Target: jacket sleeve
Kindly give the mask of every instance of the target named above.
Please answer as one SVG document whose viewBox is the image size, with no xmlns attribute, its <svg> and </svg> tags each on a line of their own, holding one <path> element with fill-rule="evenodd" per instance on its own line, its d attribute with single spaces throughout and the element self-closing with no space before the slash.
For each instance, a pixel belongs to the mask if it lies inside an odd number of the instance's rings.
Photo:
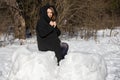
<svg viewBox="0 0 120 80">
<path fill-rule="evenodd" d="M 54 29 L 53 27 L 52 27 L 48 24 L 43 22 L 41 23 L 38 22 L 37 25 L 37 29 L 36 27 L 38 35 L 42 38 L 44 38 L 50 34 Z"/>
<path fill-rule="evenodd" d="M 61 32 L 56 25 L 55 29 L 57 33 L 58 36 L 60 36 Z"/>
</svg>

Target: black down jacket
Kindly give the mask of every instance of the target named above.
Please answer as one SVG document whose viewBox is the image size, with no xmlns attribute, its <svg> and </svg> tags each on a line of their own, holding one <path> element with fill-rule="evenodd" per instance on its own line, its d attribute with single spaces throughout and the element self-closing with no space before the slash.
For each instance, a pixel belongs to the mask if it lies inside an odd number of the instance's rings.
<svg viewBox="0 0 120 80">
<path fill-rule="evenodd" d="M 54 10 L 55 8 L 53 6 L 47 5 L 43 7 L 42 7 L 40 11 L 40 18 L 37 23 L 36 27 L 37 39 L 38 45 L 38 49 L 41 51 L 54 51 L 56 56 L 58 60 L 58 62 L 63 58 L 61 49 L 60 44 L 61 43 L 59 38 L 58 37 L 61 33 L 59 29 L 58 29 L 56 25 L 55 29 L 53 26 L 49 25 L 50 19 L 47 15 L 47 10 L 49 7 L 53 7 Z M 55 9 L 56 15 L 57 13 Z"/>
</svg>

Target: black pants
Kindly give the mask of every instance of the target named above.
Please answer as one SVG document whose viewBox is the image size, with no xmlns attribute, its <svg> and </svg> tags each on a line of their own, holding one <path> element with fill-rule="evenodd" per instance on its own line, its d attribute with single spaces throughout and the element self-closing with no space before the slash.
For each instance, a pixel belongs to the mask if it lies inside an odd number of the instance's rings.
<svg viewBox="0 0 120 80">
<path fill-rule="evenodd" d="M 64 59 L 65 55 L 67 54 L 68 50 L 69 47 L 67 43 L 62 42 L 60 45 L 60 49 L 57 50 L 57 48 L 55 52 L 57 58 L 58 64 L 59 65 L 60 60 Z"/>
<path fill-rule="evenodd" d="M 62 44 L 61 42 L 61 47 L 63 58 L 64 58 L 68 51 L 69 46 L 68 45 L 68 44 L 63 42 Z"/>
</svg>

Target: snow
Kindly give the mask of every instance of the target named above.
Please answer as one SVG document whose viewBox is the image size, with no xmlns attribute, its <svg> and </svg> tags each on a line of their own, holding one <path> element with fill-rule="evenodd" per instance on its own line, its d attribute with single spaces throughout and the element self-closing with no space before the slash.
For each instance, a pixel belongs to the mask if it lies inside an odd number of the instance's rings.
<svg viewBox="0 0 120 80">
<path fill-rule="evenodd" d="M 60 62 L 60 66 L 57 66 L 57 61 L 54 52 L 49 51 L 45 52 L 38 51 L 37 46 L 36 38 L 28 39 L 24 41 L 23 40 L 23 45 L 20 45 L 20 41 L 19 40 L 15 40 L 14 43 L 7 46 L 3 47 L 0 48 L 0 80 L 120 80 L 120 35 L 119 30 L 117 30 L 113 31 L 112 37 L 109 36 L 108 32 L 111 32 L 108 30 L 105 31 L 105 35 L 103 38 L 102 35 L 103 31 L 102 30 L 98 32 L 98 36 L 99 34 L 97 41 L 95 41 L 91 39 L 87 41 L 84 40 L 79 38 L 73 38 L 65 40 L 66 39 L 61 40 L 64 42 L 66 42 L 69 44 L 69 48 L 68 55 L 65 56 L 65 59 Z"/>
<path fill-rule="evenodd" d="M 46 52 L 31 52 L 25 47 L 19 47 L 14 53 L 12 57 L 12 63 L 13 63 L 11 71 L 8 76 L 9 80 L 80 80 L 78 79 L 85 80 L 105 80 L 106 74 L 106 66 L 104 60 L 101 56 L 97 54 L 83 53 L 69 53 L 65 58 L 65 60 L 62 60 L 60 64 L 60 67 L 57 66 L 57 61 L 53 52 L 50 51 Z"/>
<path fill-rule="evenodd" d="M 55 74 L 55 69 L 57 65 L 56 66 L 56 61 L 54 55 L 54 53 L 52 52 L 34 52 L 32 53 L 24 47 L 20 47 L 22 48 L 17 49 L 13 55 L 12 62 L 13 62 L 12 69 L 8 77 L 9 79 L 10 80 L 54 80 Z"/>
<path fill-rule="evenodd" d="M 71 53 L 66 56 L 66 60 L 63 60 L 61 63 L 60 69 L 59 70 L 60 80 L 105 80 L 106 76 L 106 65 L 103 58 L 99 55 L 98 54 L 82 53 Z"/>
</svg>

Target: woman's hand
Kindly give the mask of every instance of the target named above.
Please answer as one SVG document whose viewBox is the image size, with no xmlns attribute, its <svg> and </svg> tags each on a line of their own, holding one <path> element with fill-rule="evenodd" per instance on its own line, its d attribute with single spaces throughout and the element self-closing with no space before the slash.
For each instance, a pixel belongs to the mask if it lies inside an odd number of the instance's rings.
<svg viewBox="0 0 120 80">
<path fill-rule="evenodd" d="M 51 20 L 49 24 L 52 26 L 54 26 L 54 22 L 52 21 Z"/>
<path fill-rule="evenodd" d="M 57 24 L 55 20 L 53 23 L 54 28 L 55 27 L 56 27 Z"/>
<path fill-rule="evenodd" d="M 49 24 L 54 27 L 56 27 L 57 23 L 56 25 L 56 21 L 50 21 L 50 23 Z"/>
</svg>

